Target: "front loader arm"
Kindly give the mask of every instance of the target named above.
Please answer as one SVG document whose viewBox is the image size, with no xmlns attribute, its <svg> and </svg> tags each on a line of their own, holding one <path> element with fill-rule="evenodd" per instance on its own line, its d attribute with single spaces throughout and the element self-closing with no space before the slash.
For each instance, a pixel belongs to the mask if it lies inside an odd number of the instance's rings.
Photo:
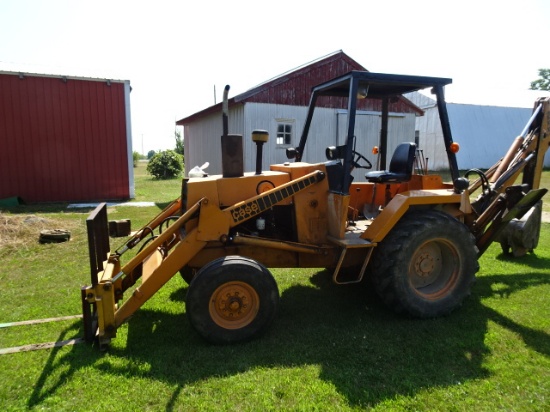
<svg viewBox="0 0 550 412">
<path fill-rule="evenodd" d="M 114 319 L 115 328 L 119 326 L 123 323 L 164 285 L 176 273 L 196 255 L 200 250 L 206 246 L 207 242 L 198 239 L 198 229 L 195 228 L 189 233 L 176 245 L 172 251 L 152 273 L 144 273 L 141 285 L 134 290 L 130 298 L 115 312 Z"/>
<path fill-rule="evenodd" d="M 324 179 L 325 175 L 322 171 L 315 171 L 306 175 L 222 210 L 207 198 L 203 198 L 190 208 L 162 233 L 144 245 L 140 251 L 125 265 L 121 267 L 120 260 L 121 254 L 133 247 L 145 238 L 146 231 L 152 231 L 166 219 L 168 214 L 178 209 L 178 203 L 168 205 L 169 212 L 164 211 L 147 226 L 139 231 L 122 248 L 111 254 L 103 264 L 103 270 L 98 270 L 96 281 L 92 281 L 92 285 L 82 288 L 82 296 L 86 339 L 92 340 L 98 337 L 100 346 L 108 344 L 116 335 L 116 330 L 166 283 L 210 242 L 225 242 L 228 238 L 230 229 L 256 216 L 282 201 L 291 197 Z M 118 303 L 122 298 L 123 292 L 135 283 L 141 277 L 141 283 L 127 300 L 119 308 Z M 185 224 L 198 216 L 198 225 L 185 234 Z"/>
<path fill-rule="evenodd" d="M 90 254 L 92 265 L 92 285 L 81 288 L 85 335 L 86 341 L 92 341 L 97 337 L 101 346 L 109 343 L 110 339 L 116 337 L 116 329 L 170 279 L 182 266 L 178 266 L 173 272 L 174 260 L 183 261 L 184 266 L 207 242 L 197 242 L 191 232 L 177 246 L 179 254 L 170 254 L 164 260 L 160 247 L 179 235 L 185 224 L 197 214 L 203 199 L 200 200 L 161 234 L 144 245 L 139 253 L 121 268 L 121 255 L 115 252 L 109 255 L 106 260 L 99 264 L 102 255 L 108 247 L 108 238 L 106 234 L 106 204 L 100 204 L 87 220 Z M 118 303 L 122 298 L 124 291 L 134 284 L 139 277 L 143 278 L 141 285 L 133 291 L 132 297 L 118 309 Z M 140 242 L 143 238 L 143 228 L 125 244 L 124 251 Z M 159 216 L 163 215 L 172 210 L 172 203 Z M 150 222 L 146 227 L 151 231 L 156 228 Z M 158 225 L 164 220 L 157 217 Z M 186 249 L 181 251 L 182 245 L 186 245 Z M 93 253 L 93 249 L 98 249 L 98 253 Z M 162 264 L 165 260 L 168 264 Z"/>
</svg>

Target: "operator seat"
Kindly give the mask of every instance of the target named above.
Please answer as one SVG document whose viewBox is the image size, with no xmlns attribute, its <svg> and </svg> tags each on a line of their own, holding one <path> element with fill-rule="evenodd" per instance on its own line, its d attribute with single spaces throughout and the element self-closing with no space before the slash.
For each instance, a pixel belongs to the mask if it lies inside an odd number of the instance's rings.
<svg viewBox="0 0 550 412">
<path fill-rule="evenodd" d="M 397 183 L 406 182 L 410 180 L 412 174 L 416 150 L 416 144 L 411 142 L 406 142 L 398 145 L 391 159 L 390 163 L 389 170 L 366 172 L 365 177 L 369 182 L 378 183 Z"/>
<path fill-rule="evenodd" d="M 367 172 L 365 175 L 366 180 L 373 183 L 386 183 L 386 188 L 385 203 L 387 204 L 391 199 L 390 184 L 396 183 L 407 182 L 410 180 L 412 174 L 416 151 L 416 144 L 411 142 L 405 142 L 400 144 L 399 144 L 395 150 L 390 162 L 389 170 L 375 171 Z M 376 194 L 373 191 L 373 202 Z"/>
</svg>

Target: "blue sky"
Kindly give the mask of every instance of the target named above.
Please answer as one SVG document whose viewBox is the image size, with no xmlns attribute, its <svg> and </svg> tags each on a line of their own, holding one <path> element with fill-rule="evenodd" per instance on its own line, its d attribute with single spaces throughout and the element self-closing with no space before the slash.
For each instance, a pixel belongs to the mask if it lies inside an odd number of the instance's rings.
<svg viewBox="0 0 550 412">
<path fill-rule="evenodd" d="M 550 2 L 546 0 L 379 1 L 351 0 L 342 3 L 313 1 L 210 1 L 206 2 L 172 1 L 142 2 L 134 1 L 0 0 L 0 70 L 15 67 L 26 71 L 124 79 L 131 80 L 132 132 L 136 151 L 173 147 L 174 121 L 214 104 L 214 86 L 219 103 L 225 83 L 231 85 L 230 97 L 291 69 L 338 50 L 343 51 L 371 71 L 449 77 L 453 78 L 453 85 L 446 87 L 449 101 L 492 104 L 525 105 L 525 91 L 537 77 L 539 68 L 549 67 L 547 28 L 550 20 Z"/>
</svg>

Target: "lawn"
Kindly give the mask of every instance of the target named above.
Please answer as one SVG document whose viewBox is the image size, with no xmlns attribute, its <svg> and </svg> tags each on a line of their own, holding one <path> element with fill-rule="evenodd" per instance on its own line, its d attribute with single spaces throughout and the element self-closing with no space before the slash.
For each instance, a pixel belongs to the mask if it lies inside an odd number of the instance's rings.
<svg viewBox="0 0 550 412">
<path fill-rule="evenodd" d="M 515 260 L 502 254 L 499 245 L 492 245 L 479 262 L 481 267 L 472 295 L 459 310 L 444 318 L 428 320 L 408 319 L 391 313 L 366 286 L 333 286 L 328 273 L 320 269 L 278 269 L 272 271 L 279 285 L 282 306 L 274 323 L 264 336 L 249 343 L 231 346 L 213 346 L 204 342 L 191 328 L 185 316 L 186 283 L 176 275 L 123 327 L 107 353 L 86 344 L 0 356 L 0 411 L 36 410 L 84 411 L 175 410 L 187 411 L 222 410 L 352 410 L 545 411 L 550 403 L 550 224 L 544 223 L 536 252 Z M 0 214 L 0 222 L 5 228 L 0 239 L 0 323 L 80 314 L 80 286 L 90 282 L 84 222 L 90 210 L 67 209 L 65 204 L 41 206 L 20 206 Z M 147 222 L 161 207 L 180 194 L 179 180 L 157 182 L 146 176 L 141 163 L 136 172 L 136 199 L 159 202 L 156 207 L 109 207 L 110 219 L 131 218 L 133 229 Z M 0 328 L 0 348 L 70 339 L 82 335 L 81 322 L 73 319 L 58 322 Z M 41 245 L 36 242 L 40 228 L 70 228 L 72 235 L 70 243 Z M 543 175 L 548 183 L 550 171 Z"/>
</svg>

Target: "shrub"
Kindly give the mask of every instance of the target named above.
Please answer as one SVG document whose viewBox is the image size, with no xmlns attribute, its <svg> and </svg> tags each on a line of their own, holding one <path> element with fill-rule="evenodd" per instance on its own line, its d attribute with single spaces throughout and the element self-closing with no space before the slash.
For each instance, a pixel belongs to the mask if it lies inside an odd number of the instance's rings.
<svg viewBox="0 0 550 412">
<path fill-rule="evenodd" d="M 166 150 L 155 154 L 148 163 L 146 171 L 157 179 L 166 179 L 178 177 L 183 173 L 183 163 L 182 156 L 171 150 Z"/>
<path fill-rule="evenodd" d="M 154 150 L 150 150 L 147 155 L 147 159 L 150 160 L 156 153 L 156 151 Z"/>
<path fill-rule="evenodd" d="M 137 164 L 141 157 L 140 153 L 136 151 L 133 151 L 133 166 L 134 168 L 137 167 Z"/>
</svg>

